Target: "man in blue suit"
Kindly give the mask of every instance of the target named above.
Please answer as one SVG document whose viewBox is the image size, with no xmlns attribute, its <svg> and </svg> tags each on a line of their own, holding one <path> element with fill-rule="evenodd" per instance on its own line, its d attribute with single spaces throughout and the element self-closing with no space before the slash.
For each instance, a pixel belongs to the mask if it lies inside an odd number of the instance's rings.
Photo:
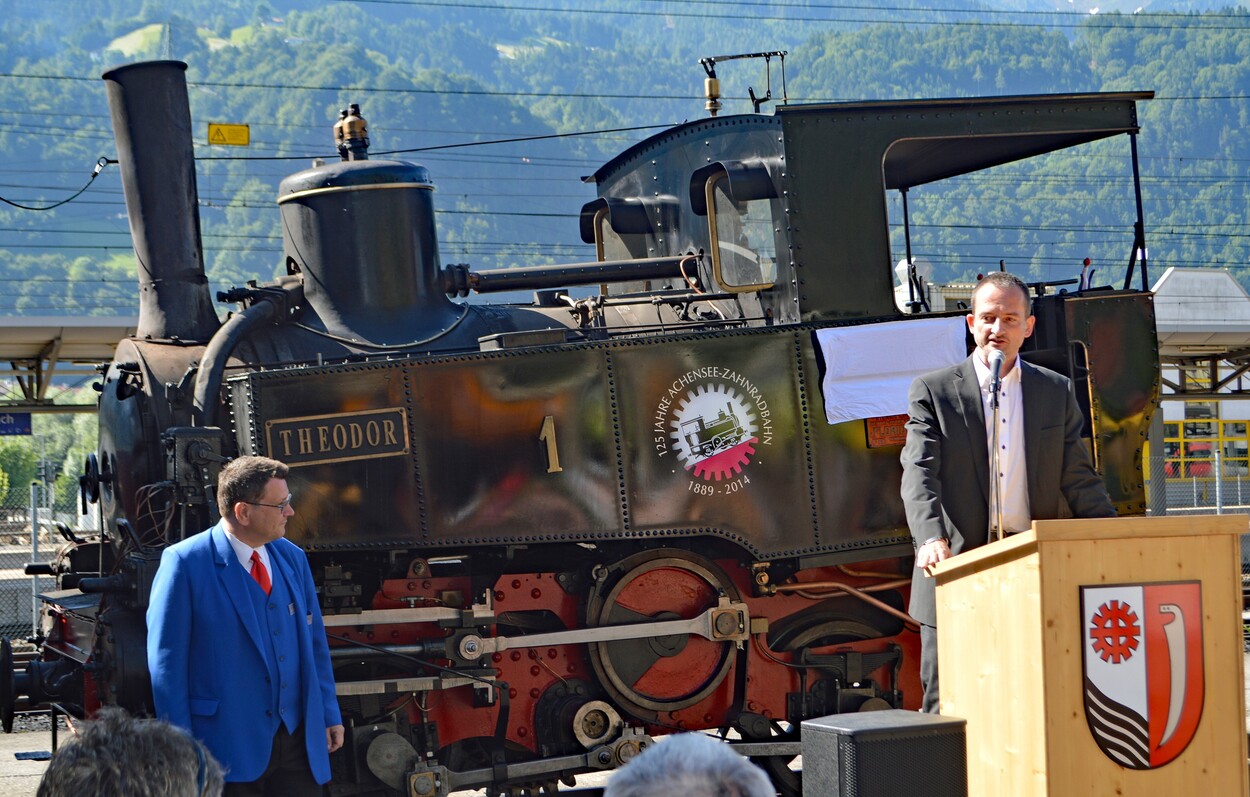
<svg viewBox="0 0 1250 797">
<path fill-rule="evenodd" d="M 273 795 L 320 795 L 330 777 L 329 754 L 342 746 L 344 734 L 321 615 L 307 558 L 299 547 L 283 538 L 287 519 L 294 514 L 286 481 L 288 466 L 271 459 L 250 456 L 237 458 L 224 467 L 218 481 L 218 505 L 222 518 L 216 526 L 166 549 L 154 581 L 148 612 L 148 662 L 158 717 L 187 729 L 202 740 L 227 770 L 226 797 Z"/>
</svg>

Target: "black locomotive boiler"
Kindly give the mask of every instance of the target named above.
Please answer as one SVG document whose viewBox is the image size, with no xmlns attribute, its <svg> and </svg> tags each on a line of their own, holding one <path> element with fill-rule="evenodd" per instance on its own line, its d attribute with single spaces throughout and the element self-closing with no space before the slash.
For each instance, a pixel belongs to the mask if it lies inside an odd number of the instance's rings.
<svg viewBox="0 0 1250 797">
<path fill-rule="evenodd" d="M 153 61 L 105 74 L 140 274 L 139 332 L 121 343 L 100 385 L 100 443 L 82 478 L 84 496 L 100 503 L 104 534 L 68 545 L 45 570 L 59 579 L 46 601 L 40 661 L 0 671 L 0 709 L 52 704 L 79 715 L 108 703 L 151 711 L 144 647 L 147 594 L 162 548 L 214 523 L 213 485 L 222 461 L 239 454 L 266 454 L 288 462 L 296 510 L 286 533 L 309 553 L 326 621 L 349 741 L 334 760 L 333 794 L 440 795 L 468 787 L 519 795 L 586 771 L 614 769 L 663 733 L 700 728 L 722 733 L 767 768 L 782 794 L 798 794 L 798 722 L 832 713 L 919 706 L 918 637 L 905 609 L 912 549 L 898 492 L 901 421 L 895 416 L 830 421 L 822 334 L 874 325 L 904 345 L 917 319 L 962 316 L 960 309 L 896 307 L 885 193 L 1101 139 L 1137 135 L 1136 103 L 1151 95 L 1128 93 L 782 106 L 773 113 L 706 118 L 676 126 L 631 147 L 595 171 L 579 231 L 598 251 L 597 263 L 483 271 L 440 265 L 430 173 L 414 163 L 368 159 L 362 120 L 353 114 L 339 128 L 341 161 L 292 174 L 279 185 L 286 277 L 229 291 L 235 312 L 219 323 L 204 279 L 184 64 Z M 1035 300 L 1039 324 L 1025 356 L 1070 375 L 1088 418 L 1088 445 L 1121 513 L 1143 513 L 1142 443 L 1159 392 L 1152 298 L 1131 262 L 1124 288 L 1050 293 Z M 467 291 L 535 290 L 532 304 L 462 304 Z M 575 285 L 603 286 L 583 299 L 569 294 Z M 1125 247 L 1141 249 L 1141 216 Z"/>
</svg>

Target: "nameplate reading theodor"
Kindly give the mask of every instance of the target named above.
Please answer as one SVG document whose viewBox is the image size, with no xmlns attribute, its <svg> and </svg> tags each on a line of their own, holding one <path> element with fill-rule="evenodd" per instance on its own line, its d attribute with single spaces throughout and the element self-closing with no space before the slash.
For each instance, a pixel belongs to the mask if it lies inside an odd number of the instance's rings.
<svg viewBox="0 0 1250 797">
<path fill-rule="evenodd" d="M 408 426 L 404 407 L 358 412 L 272 420 L 265 423 L 267 445 L 270 456 L 281 460 L 292 467 L 403 455 L 409 452 Z"/>
</svg>

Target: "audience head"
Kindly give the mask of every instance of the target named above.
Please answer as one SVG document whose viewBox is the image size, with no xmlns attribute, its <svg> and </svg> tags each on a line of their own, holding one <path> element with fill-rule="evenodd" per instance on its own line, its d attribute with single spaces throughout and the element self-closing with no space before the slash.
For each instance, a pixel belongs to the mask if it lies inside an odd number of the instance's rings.
<svg viewBox="0 0 1250 797">
<path fill-rule="evenodd" d="M 695 732 L 666 737 L 650 747 L 610 777 L 603 797 L 654 797 L 658 795 L 675 795 L 679 797 L 775 797 L 776 790 L 763 770 L 735 752 L 725 743 Z"/>
<path fill-rule="evenodd" d="M 108 707 L 100 710 L 94 719 L 81 723 L 76 734 L 63 743 L 52 758 L 37 790 L 36 797 L 217 797 L 222 794 L 224 777 L 221 767 L 204 746 L 185 731 L 164 721 L 134 718 L 119 708 Z"/>
</svg>

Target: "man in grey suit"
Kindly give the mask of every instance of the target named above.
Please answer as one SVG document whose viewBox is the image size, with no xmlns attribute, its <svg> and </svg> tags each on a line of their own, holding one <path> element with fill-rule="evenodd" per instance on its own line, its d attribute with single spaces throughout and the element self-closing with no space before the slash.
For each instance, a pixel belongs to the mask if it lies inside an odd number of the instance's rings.
<svg viewBox="0 0 1250 797">
<path fill-rule="evenodd" d="M 909 612 L 921 624 L 921 678 L 924 689 L 924 711 L 937 713 L 939 700 L 935 584 L 927 569 L 942 560 L 985 544 L 990 539 L 992 482 L 990 472 L 988 420 L 991 416 L 991 355 L 996 350 L 1002 353 L 998 440 L 1004 534 L 1025 531 L 1035 519 L 1115 516 L 1115 511 L 1081 437 L 1083 418 L 1067 377 L 1022 361 L 1017 355 L 1035 324 L 1027 287 L 1019 278 L 1004 272 L 991 272 L 975 287 L 967 323 L 977 349 L 962 363 L 917 377 L 910 388 L 906 443 L 902 452 L 902 496 L 916 552 Z"/>
</svg>

